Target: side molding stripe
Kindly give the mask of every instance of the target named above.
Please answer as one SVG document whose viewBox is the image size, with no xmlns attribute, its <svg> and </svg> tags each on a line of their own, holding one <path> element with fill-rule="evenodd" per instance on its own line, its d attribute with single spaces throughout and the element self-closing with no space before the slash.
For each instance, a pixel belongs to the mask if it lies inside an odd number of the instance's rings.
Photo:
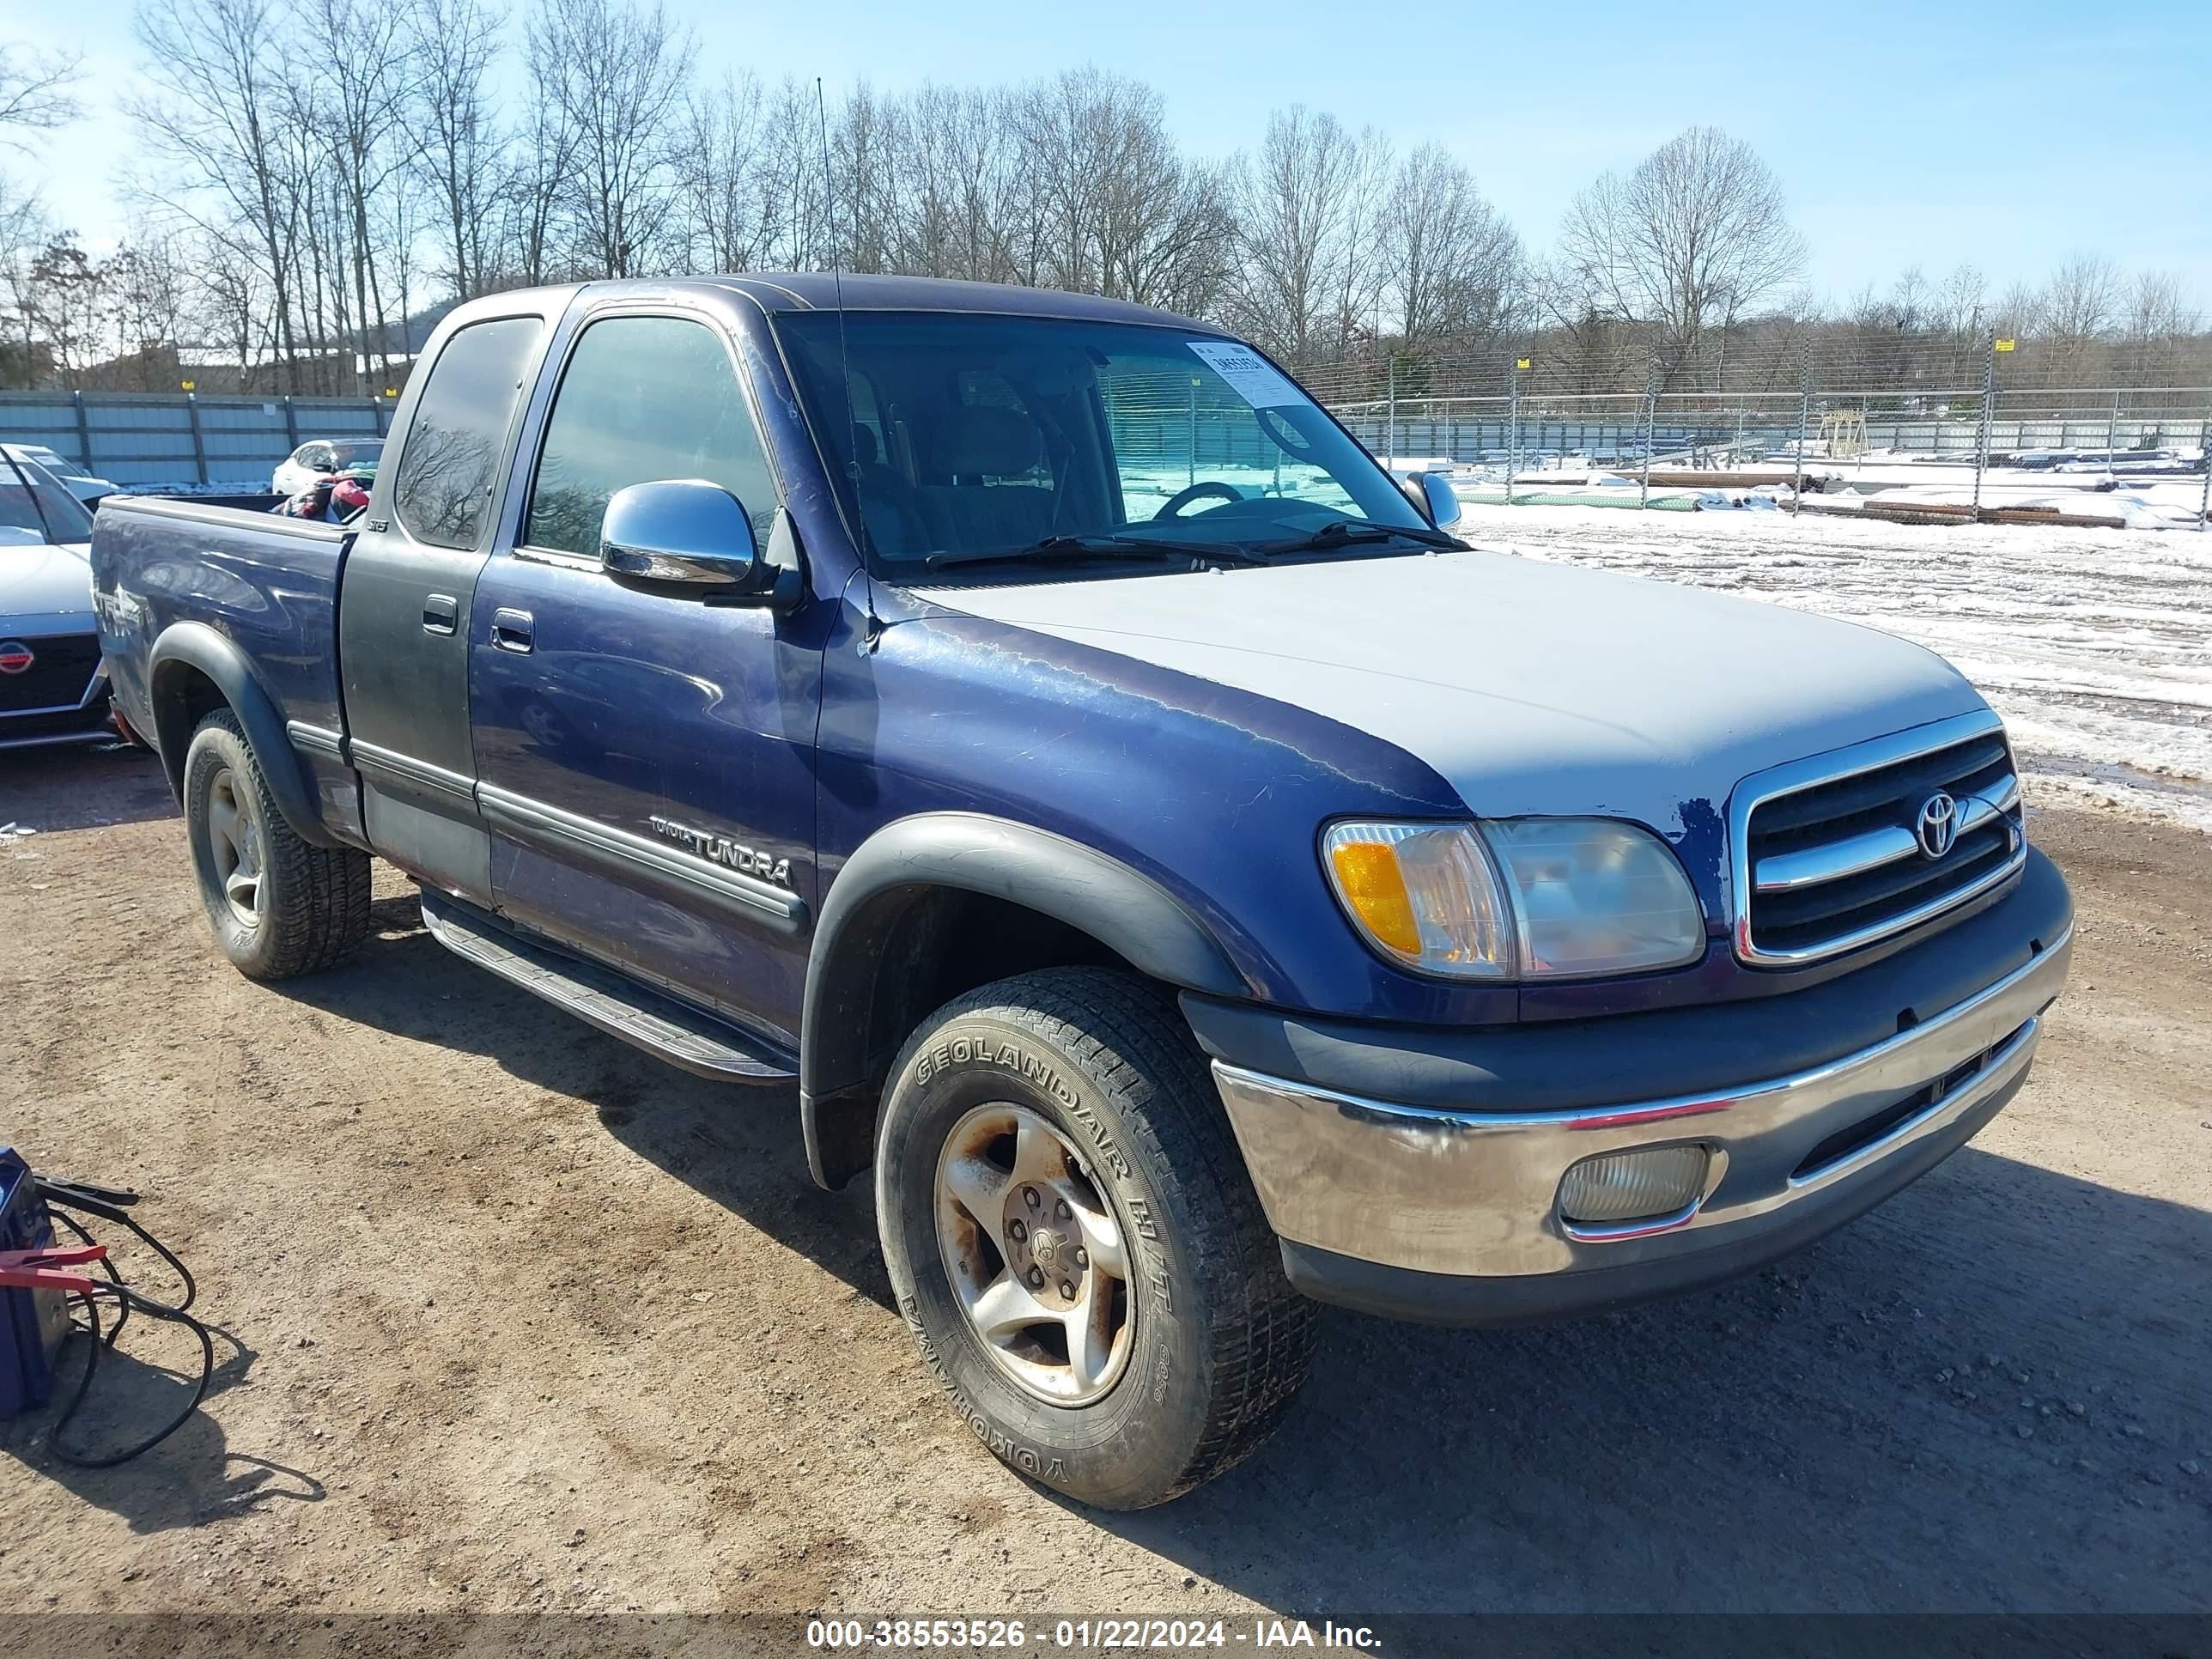
<svg viewBox="0 0 2212 1659">
<path fill-rule="evenodd" d="M 798 895 L 666 845 L 488 784 L 479 784 L 475 795 L 488 823 L 512 839 L 554 857 L 591 864 L 612 880 L 653 890 L 680 903 L 706 903 L 748 924 L 782 934 L 797 934 L 807 921 L 808 906 Z"/>
<path fill-rule="evenodd" d="M 472 778 L 356 738 L 349 742 L 351 763 L 379 781 L 398 785 L 404 792 L 441 797 L 455 804 L 475 809 L 477 785 Z"/>
<path fill-rule="evenodd" d="M 340 733 L 302 721 L 294 720 L 287 722 L 287 733 L 295 747 L 313 755 L 348 763 L 345 741 Z"/>
</svg>

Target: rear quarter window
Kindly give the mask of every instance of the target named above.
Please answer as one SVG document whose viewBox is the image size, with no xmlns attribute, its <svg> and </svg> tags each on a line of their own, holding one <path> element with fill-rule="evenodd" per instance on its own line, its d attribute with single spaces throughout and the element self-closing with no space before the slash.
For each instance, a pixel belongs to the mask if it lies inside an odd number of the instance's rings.
<svg viewBox="0 0 2212 1659">
<path fill-rule="evenodd" d="M 506 439 L 522 385 L 544 326 L 538 318 L 507 318 L 473 324 L 455 332 L 440 352 L 407 429 L 393 489 L 393 512 L 409 533 L 422 541 L 453 549 L 473 549 L 482 538 Z"/>
</svg>

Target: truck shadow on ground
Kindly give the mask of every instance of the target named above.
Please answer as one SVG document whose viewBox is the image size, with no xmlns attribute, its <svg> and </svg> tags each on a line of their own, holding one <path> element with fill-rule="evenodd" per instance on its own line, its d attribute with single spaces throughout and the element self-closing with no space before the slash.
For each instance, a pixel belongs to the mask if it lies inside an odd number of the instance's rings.
<svg viewBox="0 0 2212 1659">
<path fill-rule="evenodd" d="M 2212 1218 L 1969 1148 L 1843 1233 L 1736 1285 L 1572 1325 L 1485 1332 L 1406 1327 L 1330 1310 L 1313 1379 L 1273 1443 L 1243 1466 L 1171 1505 L 1136 1515 L 1076 1514 L 1243 1596 L 1298 1614 L 1636 1608 L 2154 1608 L 2191 1606 L 2212 1504 L 2212 1425 L 2203 1410 Z M 791 1089 L 732 1090 L 666 1068 L 449 956 L 425 934 L 412 897 L 380 901 L 377 934 L 353 966 L 275 988 L 337 1017 L 490 1058 L 519 1079 L 586 1101 L 618 1142 L 888 1309 L 866 1193 L 821 1194 L 806 1177 Z"/>
<path fill-rule="evenodd" d="M 1574 1324 L 1485 1332 L 1429 1329 L 1332 1312 L 1313 1378 L 1272 1449 L 1168 1508 L 1098 1520 L 1117 1533 L 1263 1603 L 1296 1613 L 1714 1609 L 2203 1610 L 2204 1551 L 2212 1545 L 2212 1421 L 2203 1407 L 2212 1218 L 1969 1148 L 1853 1225 L 1738 1284 Z"/>
<path fill-rule="evenodd" d="M 277 983 L 270 988 L 336 1016 L 420 1041 L 485 1055 L 520 1080 L 586 1102 L 603 1127 L 625 1147 L 781 1241 L 887 1310 L 893 1304 L 876 1249 L 874 1224 L 865 1180 L 838 1194 L 823 1193 L 807 1176 L 795 1085 L 750 1087 L 720 1084 L 682 1072 L 584 1024 L 447 951 L 422 928 L 418 900 L 411 894 L 374 902 L 372 937 L 352 962 L 330 973 Z"/>
</svg>

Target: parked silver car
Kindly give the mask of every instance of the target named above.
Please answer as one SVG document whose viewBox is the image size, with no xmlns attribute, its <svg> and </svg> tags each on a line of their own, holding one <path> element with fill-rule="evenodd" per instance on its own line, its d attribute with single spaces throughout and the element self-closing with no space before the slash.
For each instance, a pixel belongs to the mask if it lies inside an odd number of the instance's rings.
<svg viewBox="0 0 2212 1659">
<path fill-rule="evenodd" d="M 373 475 L 381 456 L 382 441 L 374 439 L 349 439 L 342 440 L 314 440 L 305 442 L 275 469 L 270 485 L 273 492 L 289 496 L 313 487 L 318 480 L 345 471 Z"/>
<path fill-rule="evenodd" d="M 113 482 L 88 472 L 50 447 L 42 445 L 11 444 L 0 445 L 0 450 L 13 460 L 39 466 L 52 475 L 81 502 L 89 507 L 106 496 L 118 493 L 120 487 Z"/>
<path fill-rule="evenodd" d="M 107 677 L 101 659 L 87 555 L 92 532 L 91 514 L 50 471 L 17 458 L 10 447 L 0 452 L 0 750 L 101 741 L 113 738 Z"/>
</svg>

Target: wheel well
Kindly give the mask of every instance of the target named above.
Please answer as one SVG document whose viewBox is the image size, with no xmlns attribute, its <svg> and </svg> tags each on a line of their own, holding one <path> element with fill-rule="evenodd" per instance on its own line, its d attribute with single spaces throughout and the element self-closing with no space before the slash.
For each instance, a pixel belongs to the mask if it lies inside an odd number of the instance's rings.
<svg viewBox="0 0 2212 1659">
<path fill-rule="evenodd" d="M 823 1094 L 802 1096 L 811 1165 L 818 1182 L 835 1189 L 872 1163 L 877 1108 L 892 1063 L 912 1033 L 931 1012 L 967 991 L 1018 974 L 1055 967 L 1103 966 L 1139 973 L 1127 959 L 1085 930 L 1012 901 L 951 888 L 921 885 L 878 895 L 858 930 L 873 959 L 873 973 L 864 994 L 842 1011 L 854 1023 L 840 1046 L 863 1057 L 857 1076 Z"/>
<path fill-rule="evenodd" d="M 1138 972 L 1127 960 L 1092 936 L 1069 924 L 1010 900 L 939 887 L 920 894 L 894 921 L 886 951 L 887 961 L 900 963 L 900 971 L 878 976 L 866 1017 L 869 1086 L 878 1090 L 896 1053 L 927 1015 L 970 989 L 1016 975 L 1053 967 L 1107 966 Z"/>
<path fill-rule="evenodd" d="M 188 662 L 170 659 L 156 665 L 149 690 L 155 724 L 155 738 L 173 794 L 181 801 L 185 756 L 193 731 L 210 711 L 228 707 L 228 700 L 211 677 Z"/>
</svg>

